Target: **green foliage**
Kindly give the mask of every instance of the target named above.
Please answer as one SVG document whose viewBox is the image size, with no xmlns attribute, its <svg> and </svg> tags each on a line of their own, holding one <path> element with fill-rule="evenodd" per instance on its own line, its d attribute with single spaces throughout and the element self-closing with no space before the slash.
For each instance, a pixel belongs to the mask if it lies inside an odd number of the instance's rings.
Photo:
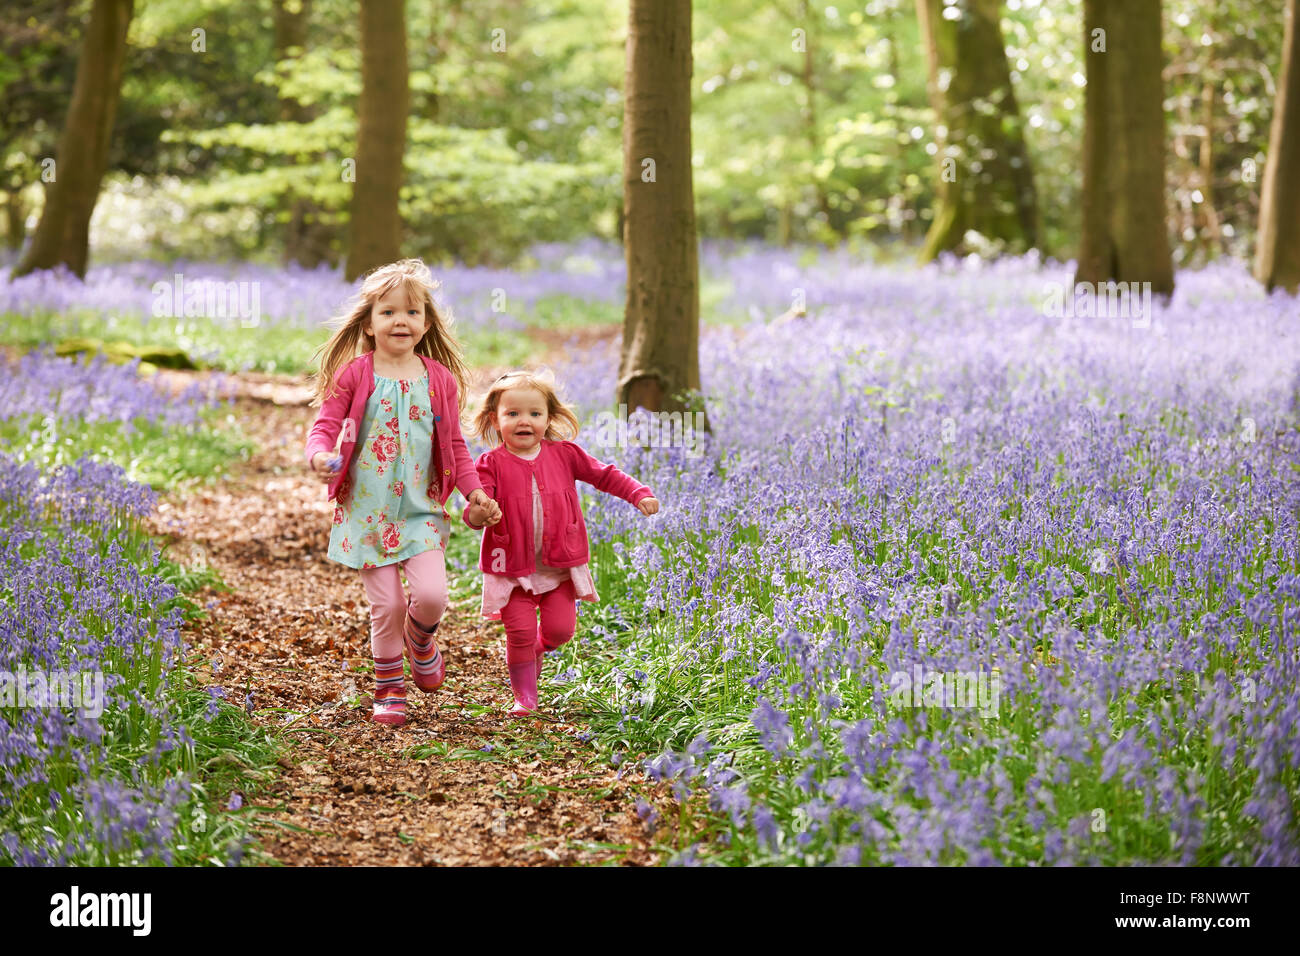
<svg viewBox="0 0 1300 956">
<path fill-rule="evenodd" d="M 78 422 L 75 428 L 60 430 L 54 425 L 55 419 L 30 416 L 0 421 L 0 439 L 7 453 L 21 461 L 32 462 L 46 472 L 63 465 L 71 465 L 85 454 L 99 461 L 112 461 L 122 466 L 131 480 L 146 483 L 162 491 L 210 481 L 223 474 L 230 460 L 249 455 L 253 445 L 237 433 L 233 416 L 219 408 L 205 412 L 205 424 L 188 431 L 138 418 L 129 431 L 115 422 Z M 214 427 L 219 421 L 227 427 L 219 429 Z"/>
<path fill-rule="evenodd" d="M 343 256 L 351 188 L 343 164 L 355 155 L 360 65 L 356 4 L 333 0 L 312 3 L 306 46 L 277 61 L 270 4 L 253 7 L 230 0 L 156 0 L 138 5 L 110 161 L 109 209 L 98 218 L 96 245 L 126 255 L 266 257 L 283 253 L 294 199 L 308 199 L 334 262 Z M 864 241 L 909 255 L 928 227 L 938 181 L 935 122 L 926 95 L 927 68 L 913 0 L 872 0 L 856 7 L 746 0 L 695 0 L 692 139 L 697 215 L 702 234 L 798 241 Z M 622 91 L 627 24 L 624 8 L 591 0 L 486 1 L 406 5 L 411 98 L 402 202 L 405 251 L 433 260 L 503 265 L 533 240 L 617 235 L 622 189 Z M 1169 200 L 1179 262 L 1250 251 L 1280 54 L 1282 0 L 1165 0 Z M 1047 250 L 1068 257 L 1077 236 L 1084 92 L 1081 0 L 1005 0 L 1002 29 L 1038 191 Z M 88 3 L 33 2 L 27 19 L 6 13 L 10 29 L 0 44 L 0 168 L 31 210 L 41 199 L 39 158 L 51 155 L 71 83 Z M 1208 134 L 1211 182 L 1203 183 L 1200 163 Z M 194 50 L 193 30 L 205 30 L 205 50 Z M 285 101 L 301 108 L 291 121 Z"/>
</svg>

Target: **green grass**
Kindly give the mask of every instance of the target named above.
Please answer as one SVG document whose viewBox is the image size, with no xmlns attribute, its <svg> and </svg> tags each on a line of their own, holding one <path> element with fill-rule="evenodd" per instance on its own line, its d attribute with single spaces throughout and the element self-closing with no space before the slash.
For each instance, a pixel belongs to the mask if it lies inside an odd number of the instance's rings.
<svg viewBox="0 0 1300 956">
<path fill-rule="evenodd" d="M 327 339 L 330 331 L 323 326 L 263 319 L 256 327 L 218 323 L 206 318 L 138 317 L 82 308 L 60 313 L 42 310 L 27 316 L 0 314 L 0 344 L 26 349 L 84 340 L 97 344 L 115 360 L 121 360 L 120 347 L 181 349 L 197 368 L 301 375 L 312 370 L 314 353 Z M 621 296 L 612 301 L 583 299 L 561 294 L 543 297 L 516 317 L 527 328 L 564 331 L 599 326 L 622 327 L 625 304 Z M 518 366 L 536 358 L 537 347 L 525 333 L 484 329 L 469 321 L 459 321 L 454 328 L 470 366 Z M 701 277 L 701 318 L 706 325 L 740 325 L 751 320 L 747 313 L 729 305 L 733 289 L 730 280 Z"/>
<path fill-rule="evenodd" d="M 184 350 L 196 366 L 230 371 L 245 370 L 294 373 L 306 370 L 312 353 L 327 337 L 325 330 L 286 323 L 263 322 L 257 327 L 226 326 L 203 318 L 143 318 L 83 309 L 60 313 L 41 311 L 29 316 L 0 315 L 0 344 L 29 348 L 86 338 L 106 343 L 121 342 L 138 347 L 174 347 Z"/>
<path fill-rule="evenodd" d="M 176 719 L 186 727 L 193 743 L 173 752 L 160 766 L 164 774 L 185 773 L 191 780 L 191 799 L 180 809 L 177 831 L 182 840 L 174 847 L 177 865 L 225 865 L 235 847 L 247 852 L 245 863 L 274 863 L 256 847 L 256 832 L 265 826 L 266 812 L 255 803 L 279 773 L 278 761 L 288 749 L 283 739 L 254 723 L 241 707 L 220 699 L 215 716 L 208 717 L 211 697 L 197 675 L 209 666 L 207 660 L 192 658 L 176 669 L 174 689 L 169 696 L 174 703 Z M 130 750 L 114 750 L 114 758 L 123 763 L 130 759 Z M 238 809 L 230 809 L 232 795 L 238 793 L 244 804 Z M 242 699 L 241 689 L 227 688 L 227 695 L 237 701 Z"/>
<path fill-rule="evenodd" d="M 617 301 L 584 300 L 564 295 L 556 295 L 542 298 L 536 301 L 532 312 L 521 316 L 519 320 L 532 327 L 547 329 L 575 329 L 592 326 L 609 325 L 621 325 L 623 321 L 624 303 L 621 298 Z"/>
<path fill-rule="evenodd" d="M 75 339 L 91 339 L 110 347 L 117 342 L 140 348 L 180 348 L 198 368 L 228 371 L 253 371 L 267 373 L 300 374 L 313 370 L 313 356 L 330 334 L 323 326 L 305 327 L 290 323 L 263 322 L 255 328 L 225 327 L 204 319 L 142 319 L 84 311 L 67 313 L 38 313 L 32 316 L 0 315 L 0 344 L 26 349 L 71 342 Z M 534 350 L 526 338 L 514 332 L 484 331 L 463 323 L 456 327 L 460 342 L 471 365 L 511 365 L 525 362 Z"/>
<path fill-rule="evenodd" d="M 111 461 L 123 467 L 131 480 L 147 484 L 160 491 L 207 483 L 224 474 L 232 461 L 249 457 L 254 447 L 240 432 L 237 420 L 222 406 L 204 411 L 202 424 L 192 429 L 182 429 L 138 418 L 129 433 L 117 422 L 76 422 L 60 428 L 57 419 L 37 416 L 0 421 L 0 440 L 12 457 L 34 464 L 46 473 L 59 466 L 70 465 L 85 455 L 97 461 Z"/>
</svg>

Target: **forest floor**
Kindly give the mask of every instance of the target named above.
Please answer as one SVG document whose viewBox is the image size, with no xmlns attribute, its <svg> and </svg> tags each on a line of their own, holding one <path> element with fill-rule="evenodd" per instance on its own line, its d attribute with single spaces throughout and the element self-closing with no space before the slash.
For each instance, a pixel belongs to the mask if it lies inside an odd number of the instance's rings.
<svg viewBox="0 0 1300 956">
<path fill-rule="evenodd" d="M 286 865 L 429 864 L 465 865 L 594 864 L 654 865 L 661 855 L 635 812 L 638 793 L 663 808 L 672 805 L 665 792 L 647 782 L 634 759 L 618 770 L 579 737 L 583 727 L 544 714 L 516 721 L 504 713 L 510 702 L 500 625 L 477 617 L 477 593 L 449 606 L 437 637 L 448 662 L 444 687 L 426 696 L 407 679 L 408 720 L 400 729 L 375 724 L 370 718 L 371 662 L 368 605 L 358 573 L 326 558 L 331 514 L 321 482 L 308 474 L 300 454 L 313 417 L 302 378 L 240 373 L 233 414 L 257 449 L 248 460 L 232 462 L 229 477 L 201 489 L 161 496 L 149 529 L 183 560 L 192 557 L 211 566 L 231 591 L 205 589 L 193 596 L 208 616 L 185 625 L 188 650 L 222 665 L 210 682 L 224 687 L 231 703 L 242 704 L 251 689 L 253 719 L 288 741 L 282 775 L 244 803 L 260 820 L 261 852 Z M 470 533 L 454 523 L 452 534 Z"/>
</svg>

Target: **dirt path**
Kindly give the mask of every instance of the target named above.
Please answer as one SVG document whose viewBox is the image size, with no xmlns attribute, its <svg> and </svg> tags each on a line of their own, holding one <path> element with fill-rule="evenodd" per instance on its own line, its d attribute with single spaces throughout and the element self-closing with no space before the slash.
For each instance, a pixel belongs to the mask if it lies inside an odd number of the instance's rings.
<svg viewBox="0 0 1300 956">
<path fill-rule="evenodd" d="M 320 483 L 307 475 L 299 452 L 314 416 L 292 378 L 240 375 L 240 396 L 231 412 L 259 447 L 249 462 L 232 463 L 230 480 L 198 492 L 161 498 L 151 529 L 183 560 L 209 562 L 233 592 L 201 592 L 210 619 L 187 626 L 186 641 L 208 659 L 220 654 L 223 669 L 211 679 L 237 704 L 251 685 L 255 721 L 284 733 L 292 748 L 272 791 L 245 802 L 266 808 L 262 849 L 281 863 L 292 865 L 419 864 L 653 864 L 660 861 L 635 811 L 636 791 L 653 792 L 631 760 L 618 773 L 578 737 L 583 728 L 560 721 L 513 721 L 503 715 L 510 699 L 499 625 L 477 619 L 477 596 L 451 604 L 438 635 L 448 663 L 445 686 L 433 695 L 421 694 L 408 679 L 408 723 L 399 729 L 381 727 L 370 720 L 370 657 L 368 607 L 358 574 L 326 559 L 331 512 Z M 668 818 L 666 794 L 652 800 Z M 470 533 L 453 524 L 453 535 Z"/>
</svg>

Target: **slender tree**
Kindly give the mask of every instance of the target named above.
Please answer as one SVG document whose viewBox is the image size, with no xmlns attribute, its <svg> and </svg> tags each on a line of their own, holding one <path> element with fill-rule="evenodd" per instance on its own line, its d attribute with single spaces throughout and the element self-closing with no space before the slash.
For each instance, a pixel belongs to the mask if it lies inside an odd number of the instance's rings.
<svg viewBox="0 0 1300 956">
<path fill-rule="evenodd" d="M 44 120 L 67 109 L 68 91 L 75 84 L 78 51 L 84 38 L 81 11 L 75 11 L 63 0 L 25 0 L 23 16 L 9 16 L 0 30 L 0 65 L 0 73 L 5 77 L 0 82 L 0 205 L 4 206 L 6 246 L 15 251 L 23 246 L 26 236 L 26 204 L 23 192 L 32 182 L 31 156 L 53 156 L 60 129 L 46 130 Z M 22 162 L 9 162 L 14 153 L 23 155 Z"/>
<path fill-rule="evenodd" d="M 1279 286 L 1294 294 L 1300 291 L 1300 181 L 1300 96 L 1300 0 L 1287 0 L 1282 65 L 1270 135 L 1270 145 L 1263 179 L 1257 254 L 1255 268 L 1256 276 L 1270 291 Z"/>
<path fill-rule="evenodd" d="M 947 129 L 938 153 L 940 174 L 936 212 L 920 256 L 923 262 L 959 245 L 968 229 L 990 238 L 1004 240 L 1015 250 L 1035 246 L 1039 241 L 1037 202 L 1030 163 L 1006 57 L 1000 23 L 1001 0 L 968 0 L 956 6 L 941 0 L 915 0 L 929 65 L 929 99 L 939 122 Z"/>
<path fill-rule="evenodd" d="M 329 228 L 321 221 L 322 211 L 310 197 L 290 188 L 285 194 L 284 203 L 289 219 L 285 240 L 285 260 L 312 267 L 330 259 Z M 293 60 L 301 56 L 307 47 L 313 0 L 274 0 L 274 38 L 277 61 Z M 316 111 L 281 91 L 279 97 L 280 120 L 289 122 L 308 123 Z"/>
<path fill-rule="evenodd" d="M 651 411 L 687 411 L 682 392 L 699 389 L 699 278 L 691 157 L 692 0 L 630 0 L 626 59 L 623 137 L 624 177 L 624 246 L 627 271 L 627 293 L 621 363 L 616 400 L 632 409 L 642 407 Z"/>
<path fill-rule="evenodd" d="M 400 257 L 402 223 L 399 208 L 409 95 L 404 0 L 364 0 L 361 4 L 362 89 L 358 108 L 359 122 L 355 175 L 350 213 L 351 238 L 345 273 L 349 280 Z"/>
<path fill-rule="evenodd" d="M 52 180 L 48 184 L 42 215 L 29 248 L 13 273 L 17 276 L 63 264 L 80 277 L 84 277 L 88 258 L 89 226 L 107 163 L 107 158 L 119 97 L 127 44 L 127 33 L 133 14 L 133 0 L 94 0 L 86 30 L 67 118 L 56 149 Z"/>
<path fill-rule="evenodd" d="M 816 98 L 817 92 L 811 30 L 815 17 L 810 8 L 809 0 L 800 0 L 800 23 L 804 29 L 803 40 L 803 53 L 800 76 L 804 88 L 805 102 L 804 110 L 805 130 L 809 145 L 809 154 L 814 164 L 822 146 L 818 125 Z M 812 184 L 816 194 L 817 205 L 825 220 L 825 225 L 829 228 L 832 224 L 832 215 L 825 183 L 815 177 Z"/>
<path fill-rule="evenodd" d="M 25 234 L 25 210 L 23 205 L 21 193 L 17 190 L 10 189 L 5 191 L 6 225 L 6 245 L 11 250 L 16 250 L 21 247 Z"/>
<path fill-rule="evenodd" d="M 1163 100 L 1160 0 L 1084 0 L 1086 87 L 1081 240 L 1075 282 L 1099 283 L 1109 281 L 1150 282 L 1155 293 L 1168 296 L 1174 289 L 1173 265 L 1166 219 L 1165 180 L 1165 126 Z"/>
</svg>

